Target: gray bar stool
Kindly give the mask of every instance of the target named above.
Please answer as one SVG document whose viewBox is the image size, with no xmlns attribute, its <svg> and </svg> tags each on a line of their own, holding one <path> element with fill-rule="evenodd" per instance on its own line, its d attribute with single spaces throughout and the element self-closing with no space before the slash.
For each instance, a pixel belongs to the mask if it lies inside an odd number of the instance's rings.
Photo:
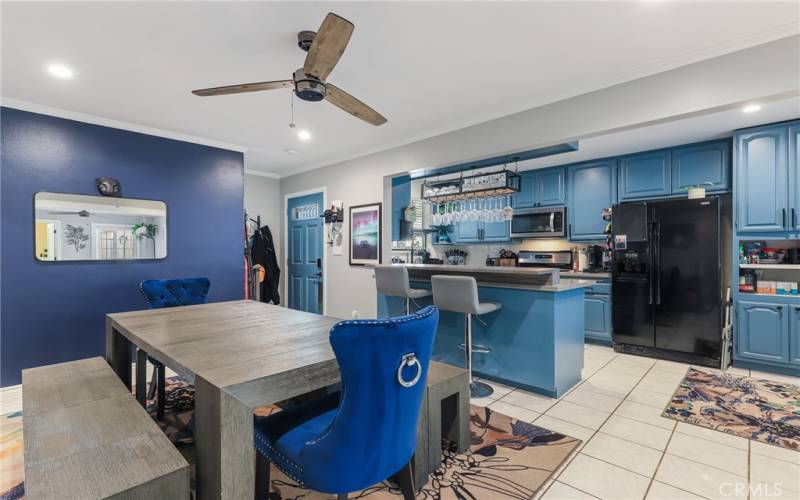
<svg viewBox="0 0 800 500">
<path fill-rule="evenodd" d="M 501 304 L 497 302 L 479 302 L 476 278 L 465 276 L 456 276 L 434 275 L 431 279 L 434 304 L 442 310 L 457 312 L 465 314 L 465 343 L 463 347 L 465 351 L 466 363 L 466 368 L 469 373 L 471 397 L 487 397 L 493 393 L 491 386 L 481 382 L 474 381 L 472 375 L 472 352 L 489 353 L 490 349 L 484 346 L 472 344 L 472 316 L 485 314 L 501 309 Z"/>
<path fill-rule="evenodd" d="M 431 295 L 431 291 L 424 289 L 414 289 L 410 288 L 408 272 L 406 267 L 397 265 L 380 265 L 375 267 L 375 275 L 377 291 L 385 295 L 405 298 L 405 314 L 410 314 L 410 306 L 411 302 L 417 299 Z M 418 309 L 419 305 L 414 302 Z"/>
</svg>

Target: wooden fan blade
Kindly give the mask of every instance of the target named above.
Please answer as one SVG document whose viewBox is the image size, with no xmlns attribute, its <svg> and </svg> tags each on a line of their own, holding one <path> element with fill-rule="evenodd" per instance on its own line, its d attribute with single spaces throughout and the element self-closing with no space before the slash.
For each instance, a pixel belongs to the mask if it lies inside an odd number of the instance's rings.
<svg viewBox="0 0 800 500">
<path fill-rule="evenodd" d="M 361 119 L 373 125 L 378 126 L 387 122 L 387 119 L 379 113 L 361 101 L 330 83 L 326 83 L 326 99 L 334 105 L 356 117 Z"/>
<path fill-rule="evenodd" d="M 294 84 L 293 80 L 282 80 L 278 81 L 273 81 L 233 85 L 203 89 L 193 90 L 192 93 L 199 96 L 211 96 L 251 92 L 270 90 L 284 88 L 291 88 Z"/>
<path fill-rule="evenodd" d="M 349 21 L 333 13 L 328 13 L 316 34 L 305 60 L 303 71 L 306 75 L 311 75 L 324 81 L 338 62 L 348 43 L 355 26 Z"/>
</svg>

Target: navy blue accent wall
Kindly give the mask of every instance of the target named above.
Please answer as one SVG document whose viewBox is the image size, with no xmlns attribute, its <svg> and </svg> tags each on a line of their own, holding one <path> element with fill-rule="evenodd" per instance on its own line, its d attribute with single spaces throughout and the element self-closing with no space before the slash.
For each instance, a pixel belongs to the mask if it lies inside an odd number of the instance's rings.
<svg viewBox="0 0 800 500">
<path fill-rule="evenodd" d="M 207 276 L 212 282 L 209 301 L 243 299 L 242 215 L 243 211 L 243 154 L 226 150 L 17 110 L 0 107 L 2 141 L 0 201 L 2 227 L 0 231 L 0 386 L 20 384 L 21 369 L 104 354 L 105 313 L 145 308 L 137 286 L 142 279 L 199 276 Z M 168 254 L 165 260 L 134 262 L 38 262 L 34 257 L 34 192 L 47 191 L 96 195 L 95 177 L 108 176 L 120 180 L 124 197 L 164 200 L 168 208 Z"/>
</svg>

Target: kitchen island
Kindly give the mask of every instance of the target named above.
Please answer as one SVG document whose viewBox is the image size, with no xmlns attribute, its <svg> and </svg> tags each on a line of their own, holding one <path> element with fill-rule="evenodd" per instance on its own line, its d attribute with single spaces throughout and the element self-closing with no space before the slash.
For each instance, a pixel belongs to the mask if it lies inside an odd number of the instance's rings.
<svg viewBox="0 0 800 500">
<path fill-rule="evenodd" d="M 473 371 L 476 376 L 553 397 L 560 397 L 580 380 L 583 363 L 584 328 L 584 303 L 585 289 L 595 284 L 592 280 L 561 278 L 556 269 L 533 267 L 506 267 L 406 264 L 412 288 L 431 288 L 430 279 L 432 275 L 451 275 L 474 276 L 477 282 L 480 301 L 500 302 L 502 309 L 473 319 L 473 342 L 491 348 L 488 354 L 474 353 L 473 358 Z M 464 343 L 464 315 L 442 310 L 432 359 L 458 366 L 464 366 L 464 351 L 458 347 Z M 405 299 L 378 294 L 378 314 L 382 317 L 402 315 Z M 423 307 L 432 303 L 432 296 L 416 300 Z"/>
</svg>

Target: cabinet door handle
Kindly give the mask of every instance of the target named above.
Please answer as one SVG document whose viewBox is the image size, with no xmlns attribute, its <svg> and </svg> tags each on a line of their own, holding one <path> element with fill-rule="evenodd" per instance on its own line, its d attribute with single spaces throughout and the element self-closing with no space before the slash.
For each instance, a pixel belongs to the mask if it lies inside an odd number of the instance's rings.
<svg viewBox="0 0 800 500">
<path fill-rule="evenodd" d="M 782 223 L 783 227 L 786 227 L 786 208 L 782 209 Z"/>
<path fill-rule="evenodd" d="M 797 226 L 796 215 L 796 213 L 795 208 L 792 208 L 791 211 L 791 220 L 792 226 L 793 228 Z"/>
</svg>

